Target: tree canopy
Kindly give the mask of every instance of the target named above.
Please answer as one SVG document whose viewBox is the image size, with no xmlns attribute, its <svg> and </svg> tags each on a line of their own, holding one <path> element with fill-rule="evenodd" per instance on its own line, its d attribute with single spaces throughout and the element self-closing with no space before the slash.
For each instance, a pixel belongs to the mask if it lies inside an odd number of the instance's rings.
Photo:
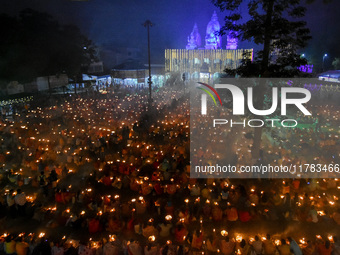
<svg viewBox="0 0 340 255">
<path fill-rule="evenodd" d="M 25 9 L 20 13 L 19 17 L 12 17 L 5 14 L 0 14 L 0 30 L 2 33 L 2 40 L 0 40 L 0 80 L 5 81 L 17 80 L 21 82 L 29 82 L 34 78 L 40 76 L 65 73 L 71 76 L 79 74 L 89 63 L 95 59 L 95 47 L 89 39 L 80 32 L 79 28 L 73 25 L 62 25 L 47 13 L 43 13 L 29 9 Z"/>
<path fill-rule="evenodd" d="M 222 34 L 228 32 L 239 39 L 251 41 L 263 47 L 256 55 L 254 61 L 244 60 L 241 66 L 235 70 L 225 70 L 230 74 L 238 74 L 244 77 L 294 77 L 301 74 L 297 67 L 308 62 L 298 54 L 298 50 L 306 46 L 309 39 L 311 38 L 310 31 L 306 26 L 306 22 L 302 19 L 305 15 L 306 8 L 301 2 L 305 0 L 211 0 L 222 11 L 226 11 L 225 23 L 221 30 Z M 268 92 L 268 87 L 263 80 L 258 86 L 257 92 L 255 96 L 255 104 L 258 109 L 263 109 L 266 96 Z M 253 159 L 259 159 L 262 133 L 262 128 L 255 128 L 254 135 L 252 153 Z M 247 8 L 249 17 L 242 17 L 241 12 L 243 8 Z"/>
<path fill-rule="evenodd" d="M 229 72 L 235 72 L 244 76 L 265 76 L 270 77 L 294 76 L 299 73 L 297 67 L 302 64 L 306 64 L 306 60 L 300 57 L 298 53 L 298 49 L 305 47 L 310 37 L 310 31 L 306 26 L 306 22 L 300 19 L 305 15 L 306 8 L 301 4 L 301 0 L 211 0 L 222 11 L 226 11 L 227 14 L 224 19 L 225 23 L 221 30 L 222 34 L 229 30 L 233 35 L 241 40 L 251 41 L 258 45 L 262 45 L 262 49 L 258 52 L 253 62 L 245 61 L 241 67 L 235 71 L 227 70 Z M 246 4 L 248 13 L 250 18 L 245 21 L 241 14 L 241 10 Z"/>
</svg>

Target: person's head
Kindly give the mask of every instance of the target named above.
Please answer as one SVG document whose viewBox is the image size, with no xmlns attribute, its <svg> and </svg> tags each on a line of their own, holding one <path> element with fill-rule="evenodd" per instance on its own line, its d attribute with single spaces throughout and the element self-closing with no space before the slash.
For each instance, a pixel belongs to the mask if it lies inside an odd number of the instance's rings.
<svg viewBox="0 0 340 255">
<path fill-rule="evenodd" d="M 162 255 L 167 255 L 168 253 L 169 246 L 167 245 L 166 245 L 163 250 L 162 253 Z"/>
<path fill-rule="evenodd" d="M 183 255 L 184 254 L 184 250 L 183 245 L 180 245 L 178 248 L 177 254 L 179 255 Z"/>
<path fill-rule="evenodd" d="M 240 244 L 241 247 L 244 248 L 246 244 L 246 242 L 243 238 Z"/>
<path fill-rule="evenodd" d="M 12 238 L 12 236 L 10 235 L 8 235 L 5 240 L 5 242 L 11 242 Z"/>
<path fill-rule="evenodd" d="M 330 245 L 330 241 L 328 240 L 326 240 L 325 245 L 326 249 L 329 249 Z"/>
<path fill-rule="evenodd" d="M 255 241 L 259 241 L 259 238 L 256 234 L 255 239 Z"/>
<path fill-rule="evenodd" d="M 230 238 L 229 240 L 229 236 L 226 236 L 225 238 L 226 242 L 229 242 Z"/>
<path fill-rule="evenodd" d="M 281 243 L 282 245 L 286 245 L 286 240 L 285 239 L 281 239 Z"/>
<path fill-rule="evenodd" d="M 21 192 L 21 189 L 17 189 L 17 194 L 21 194 L 22 190 Z"/>
<path fill-rule="evenodd" d="M 267 234 L 266 237 L 267 240 L 270 240 L 271 238 L 270 234 Z"/>
<path fill-rule="evenodd" d="M 292 242 L 292 238 L 290 237 L 286 238 L 290 241 L 288 242 Z"/>
</svg>

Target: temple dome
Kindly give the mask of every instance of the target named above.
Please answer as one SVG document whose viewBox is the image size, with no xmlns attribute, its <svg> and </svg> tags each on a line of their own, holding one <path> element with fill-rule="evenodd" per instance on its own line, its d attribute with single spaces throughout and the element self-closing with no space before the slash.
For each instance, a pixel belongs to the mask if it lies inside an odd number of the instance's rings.
<svg viewBox="0 0 340 255">
<path fill-rule="evenodd" d="M 218 19 L 216 12 L 215 10 L 212 16 L 212 17 L 207 26 L 206 32 L 205 43 L 206 43 L 205 46 L 206 49 L 217 49 L 221 48 L 221 36 L 219 35 L 220 29 L 221 28 Z"/>
</svg>

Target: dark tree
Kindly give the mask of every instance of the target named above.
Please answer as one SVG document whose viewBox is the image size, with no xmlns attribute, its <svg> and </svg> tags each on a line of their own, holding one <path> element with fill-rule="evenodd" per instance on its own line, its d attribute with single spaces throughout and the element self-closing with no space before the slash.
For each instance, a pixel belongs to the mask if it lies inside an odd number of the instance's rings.
<svg viewBox="0 0 340 255">
<path fill-rule="evenodd" d="M 333 2 L 333 0 L 322 0 L 323 3 L 327 4 Z M 311 3 L 315 2 L 315 0 L 306 0 L 307 3 Z"/>
<path fill-rule="evenodd" d="M 228 12 L 224 19 L 225 23 L 221 30 L 222 35 L 227 31 L 232 31 L 233 35 L 241 40 L 251 41 L 262 46 L 262 50 L 258 52 L 253 62 L 245 60 L 239 69 L 233 70 L 225 70 L 231 74 L 238 74 L 244 77 L 289 77 L 296 76 L 300 73 L 297 68 L 302 64 L 306 64 L 306 60 L 301 58 L 297 52 L 301 48 L 305 47 L 310 37 L 310 31 L 306 26 L 306 22 L 300 19 L 305 15 L 306 8 L 301 4 L 302 0 L 212 0 L 213 3 L 223 11 Z M 261 82 L 256 90 L 255 103 L 257 109 L 263 109 L 267 87 L 265 81 Z M 262 128 L 255 128 L 252 151 L 252 157 L 257 160 L 260 156 L 260 149 L 262 132 Z M 242 18 L 240 10 L 246 7 L 250 18 L 245 21 Z"/>
<path fill-rule="evenodd" d="M 44 76 L 65 73 L 72 77 L 82 72 L 95 58 L 95 47 L 89 39 L 81 33 L 79 29 L 75 26 L 62 26 L 48 14 L 35 11 L 31 9 L 25 9 L 20 13 L 19 17 L 12 17 L 5 15 L 0 15 L 0 30 L 3 35 L 0 41 L 0 80 L 7 82 L 13 80 L 17 80 L 20 82 L 28 82 L 39 76 Z"/>
<path fill-rule="evenodd" d="M 234 35 L 241 40 L 251 41 L 256 44 L 261 45 L 262 49 L 258 52 L 253 62 L 245 61 L 241 67 L 235 71 L 227 70 L 228 72 L 237 73 L 244 76 L 279 77 L 295 76 L 299 74 L 297 67 L 307 62 L 296 52 L 307 45 L 307 41 L 311 38 L 305 21 L 299 20 L 305 16 L 306 8 L 301 4 L 301 0 L 212 0 L 213 3 L 223 11 L 229 12 L 225 17 L 225 23 L 221 30 L 222 35 L 227 31 L 233 31 Z M 240 11 L 246 5 L 250 17 L 247 21 L 243 21 Z"/>
</svg>

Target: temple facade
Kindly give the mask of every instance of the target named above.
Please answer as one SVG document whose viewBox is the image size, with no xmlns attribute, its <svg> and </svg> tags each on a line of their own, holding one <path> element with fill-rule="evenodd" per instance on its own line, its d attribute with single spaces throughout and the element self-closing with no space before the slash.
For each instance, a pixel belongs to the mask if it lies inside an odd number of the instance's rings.
<svg viewBox="0 0 340 255">
<path fill-rule="evenodd" d="M 186 49 L 190 50 L 201 49 L 213 50 L 218 49 L 222 49 L 222 39 L 219 34 L 221 27 L 215 10 L 206 28 L 206 33 L 204 39 L 205 45 L 201 47 L 201 36 L 198 28 L 197 23 L 195 23 L 192 31 L 188 37 L 187 42 Z M 227 40 L 226 49 L 233 49 L 233 50 L 237 49 L 238 40 L 237 37 L 237 33 L 233 31 L 229 31 L 227 36 Z"/>
<path fill-rule="evenodd" d="M 194 50 L 180 49 L 165 49 L 165 73 L 178 72 L 185 73 L 186 78 L 189 79 L 199 80 L 200 79 L 213 79 L 218 78 L 220 73 L 223 73 L 226 68 L 233 69 L 237 68 L 241 64 L 241 60 L 245 58 L 252 59 L 253 55 L 253 49 L 237 49 L 233 50 L 215 49 L 198 49 Z"/>
<path fill-rule="evenodd" d="M 219 77 L 221 73 L 223 73 L 226 68 L 234 69 L 240 66 L 242 59 L 247 58 L 252 60 L 253 56 L 253 49 L 238 49 L 237 33 L 233 31 L 229 31 L 227 34 L 227 42 L 225 48 L 223 49 L 221 36 L 219 34 L 221 27 L 216 12 L 214 12 L 206 28 L 203 47 L 201 37 L 197 24 L 195 23 L 192 31 L 188 37 L 187 42 L 186 49 L 165 49 L 165 73 L 168 74 L 172 72 L 181 72 L 186 79 L 210 81 Z"/>
</svg>

